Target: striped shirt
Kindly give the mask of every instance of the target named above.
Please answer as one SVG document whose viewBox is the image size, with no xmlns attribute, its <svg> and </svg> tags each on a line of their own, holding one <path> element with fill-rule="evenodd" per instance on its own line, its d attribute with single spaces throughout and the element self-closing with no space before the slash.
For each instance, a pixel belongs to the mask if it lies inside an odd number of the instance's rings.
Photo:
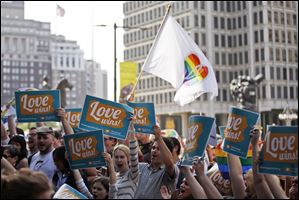
<svg viewBox="0 0 299 200">
<path fill-rule="evenodd" d="M 109 190 L 109 199 L 133 199 L 134 196 L 136 191 L 139 177 L 138 156 L 138 145 L 137 140 L 132 140 L 134 141 L 130 141 L 129 145 L 130 149 L 130 158 L 131 168 L 122 176 L 120 176 L 118 172 L 116 179 L 116 184 L 111 184 Z"/>
</svg>

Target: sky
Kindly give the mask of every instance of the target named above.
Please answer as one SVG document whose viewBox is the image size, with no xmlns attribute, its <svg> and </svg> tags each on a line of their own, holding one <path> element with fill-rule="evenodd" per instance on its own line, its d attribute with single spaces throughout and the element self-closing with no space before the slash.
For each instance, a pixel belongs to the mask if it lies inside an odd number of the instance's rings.
<svg viewBox="0 0 299 200">
<path fill-rule="evenodd" d="M 94 60 L 101 64 L 101 68 L 107 70 L 108 76 L 108 99 L 113 101 L 114 79 L 114 33 L 113 24 L 115 23 L 119 26 L 123 26 L 123 1 L 25 1 L 25 19 L 32 19 L 38 21 L 47 22 L 51 22 L 51 33 L 55 34 L 64 35 L 67 40 L 75 40 L 80 47 L 84 52 L 84 59 L 90 59 L 94 58 Z M 124 48 L 123 41 L 123 34 L 124 32 L 122 28 L 116 28 L 117 60 L 118 60 L 117 67 L 117 75 L 119 76 L 119 62 L 123 62 L 123 52 Z M 65 13 L 64 17 L 56 16 L 56 5 L 58 5 L 65 9 Z M 107 25 L 107 27 L 97 27 L 93 25 L 100 25 L 101 24 Z M 118 79 L 117 88 L 119 88 L 119 78 Z M 92 30 L 94 35 L 92 38 Z M 92 40 L 94 45 L 92 46 Z M 92 48 L 94 53 L 92 54 Z"/>
</svg>

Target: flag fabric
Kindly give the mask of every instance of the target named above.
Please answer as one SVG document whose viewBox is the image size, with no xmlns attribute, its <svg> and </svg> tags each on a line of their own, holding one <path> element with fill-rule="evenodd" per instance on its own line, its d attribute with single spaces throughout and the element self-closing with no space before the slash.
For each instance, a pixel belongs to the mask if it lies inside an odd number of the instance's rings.
<svg viewBox="0 0 299 200">
<path fill-rule="evenodd" d="M 171 15 L 166 15 L 165 22 L 160 29 L 157 35 L 149 53 L 144 63 L 143 70 L 159 77 L 169 82 L 177 91 L 174 100 L 177 103 L 182 106 L 191 102 L 204 93 L 212 93 L 211 98 L 218 95 L 218 86 L 212 66 L 208 60 L 200 49 L 188 34 L 177 22 Z"/>
<path fill-rule="evenodd" d="M 56 15 L 62 17 L 65 15 L 65 9 L 58 5 L 56 5 Z"/>
</svg>

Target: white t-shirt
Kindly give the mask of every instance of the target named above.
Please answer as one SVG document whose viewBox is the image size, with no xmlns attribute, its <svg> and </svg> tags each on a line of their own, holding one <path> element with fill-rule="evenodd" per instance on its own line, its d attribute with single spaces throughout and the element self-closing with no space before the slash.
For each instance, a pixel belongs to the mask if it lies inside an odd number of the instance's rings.
<svg viewBox="0 0 299 200">
<path fill-rule="evenodd" d="M 56 170 L 57 172 L 56 164 L 55 166 L 53 158 L 53 154 L 54 148 L 53 150 L 46 154 L 45 155 L 41 155 L 40 152 L 37 152 L 32 158 L 29 168 L 34 171 L 41 171 L 46 174 L 49 180 L 52 181 L 53 176 L 55 172 Z"/>
</svg>

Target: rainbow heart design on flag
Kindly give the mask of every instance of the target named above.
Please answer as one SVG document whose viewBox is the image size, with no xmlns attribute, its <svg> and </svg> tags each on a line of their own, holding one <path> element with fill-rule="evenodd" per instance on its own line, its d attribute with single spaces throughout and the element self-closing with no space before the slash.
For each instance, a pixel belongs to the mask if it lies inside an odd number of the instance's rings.
<svg viewBox="0 0 299 200">
<path fill-rule="evenodd" d="M 207 66 L 202 66 L 201 63 L 200 59 L 194 54 L 190 54 L 185 60 L 185 76 L 184 83 L 193 79 L 198 80 L 202 80 L 207 76 L 209 71 Z"/>
</svg>

